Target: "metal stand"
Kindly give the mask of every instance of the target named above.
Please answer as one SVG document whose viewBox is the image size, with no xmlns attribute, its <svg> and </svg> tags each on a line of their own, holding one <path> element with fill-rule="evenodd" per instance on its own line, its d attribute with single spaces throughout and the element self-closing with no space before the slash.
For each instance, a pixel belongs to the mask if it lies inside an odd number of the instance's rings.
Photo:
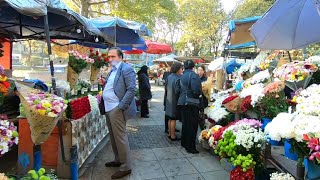
<svg viewBox="0 0 320 180">
<path fill-rule="evenodd" d="M 77 146 L 72 146 L 70 149 L 71 155 L 70 170 L 71 176 L 70 174 L 71 180 L 78 180 L 78 157 Z"/>
<path fill-rule="evenodd" d="M 33 166 L 34 170 L 37 171 L 41 168 L 42 164 L 42 158 L 41 149 L 41 145 L 34 145 L 33 148 L 34 163 Z"/>
</svg>

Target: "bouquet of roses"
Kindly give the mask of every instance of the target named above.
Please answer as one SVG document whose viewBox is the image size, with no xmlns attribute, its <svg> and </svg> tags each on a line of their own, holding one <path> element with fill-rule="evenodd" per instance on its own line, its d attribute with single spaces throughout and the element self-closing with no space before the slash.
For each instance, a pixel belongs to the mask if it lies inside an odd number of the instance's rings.
<svg viewBox="0 0 320 180">
<path fill-rule="evenodd" d="M 11 147 L 16 144 L 18 144 L 19 139 L 18 136 L 17 128 L 13 123 L 8 121 L 8 117 L 6 115 L 0 114 L 0 157 L 4 154 L 8 152 L 10 148 Z"/>
<path fill-rule="evenodd" d="M 94 59 L 90 58 L 86 55 L 83 55 L 76 51 L 70 51 L 69 54 L 69 59 L 67 73 L 67 80 L 70 84 L 71 89 L 73 89 L 79 77 L 79 75 L 82 71 L 84 69 L 87 67 L 88 63 L 92 64 L 93 62 L 94 64 Z"/>
<path fill-rule="evenodd" d="M 299 89 L 300 88 L 305 89 L 312 77 L 312 74 L 318 70 L 317 66 L 311 63 L 302 62 L 298 61 L 293 61 L 295 62 L 285 64 L 274 70 L 274 77 L 275 77 L 285 82 L 288 87 L 295 91 Z"/>
<path fill-rule="evenodd" d="M 90 67 L 90 81 L 92 85 L 97 79 L 97 77 L 100 71 L 100 68 L 104 66 L 108 65 L 108 60 L 107 55 L 103 53 L 103 54 L 100 55 L 100 54 L 97 50 L 94 54 L 93 49 L 90 49 L 90 53 L 89 57 L 94 60 Z"/>
<path fill-rule="evenodd" d="M 238 166 L 230 172 L 230 180 L 253 180 L 255 179 L 255 175 L 253 170 L 252 168 L 245 171 L 239 166 Z"/>
<path fill-rule="evenodd" d="M 83 117 L 90 112 L 91 112 L 91 110 L 89 98 L 88 96 L 83 96 L 85 97 L 78 98 L 70 101 L 69 104 L 67 112 L 67 117 L 72 119 L 75 120 L 79 119 Z"/>
</svg>

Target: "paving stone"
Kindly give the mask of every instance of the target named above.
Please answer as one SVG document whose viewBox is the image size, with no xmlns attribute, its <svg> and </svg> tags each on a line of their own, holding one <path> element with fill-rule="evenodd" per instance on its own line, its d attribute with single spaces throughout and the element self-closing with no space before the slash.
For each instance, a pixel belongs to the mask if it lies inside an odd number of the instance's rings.
<svg viewBox="0 0 320 180">
<path fill-rule="evenodd" d="M 177 147 L 167 147 L 163 148 L 157 148 L 153 149 L 153 151 L 158 160 L 172 159 L 183 158 L 184 158 L 184 156 Z"/>
<path fill-rule="evenodd" d="M 191 174 L 179 176 L 176 176 L 168 177 L 168 180 L 204 180 L 204 178 L 200 175 L 202 174 L 198 174 L 198 173 L 196 174 Z"/>
<path fill-rule="evenodd" d="M 131 175 L 130 180 L 142 180 L 160 178 L 164 178 L 166 177 L 158 161 L 149 161 L 145 162 L 139 161 L 141 162 L 134 161 L 132 164 L 132 171 Z"/>
<path fill-rule="evenodd" d="M 162 127 L 158 125 L 154 125 L 150 126 L 140 126 L 136 128 L 138 129 L 131 128 L 133 129 L 127 128 L 129 141 L 130 147 L 130 149 L 134 150 L 135 149 L 145 149 L 150 148 L 148 149 L 167 147 L 171 147 L 176 145 L 177 143 L 176 142 L 172 142 L 168 140 L 167 134 L 164 133 L 164 127 Z"/>
<path fill-rule="evenodd" d="M 192 174 L 198 173 L 198 172 L 189 161 L 185 158 L 182 158 L 180 159 L 161 160 L 160 162 L 161 166 L 163 169 L 167 177 L 177 176 L 181 175 Z"/>
<path fill-rule="evenodd" d="M 151 150 L 153 149 L 140 149 L 136 150 L 131 150 L 131 159 L 134 161 L 153 161 L 157 160 L 157 159 L 153 151 Z"/>
<path fill-rule="evenodd" d="M 214 172 L 209 172 L 201 173 L 201 174 L 205 179 L 206 180 L 229 180 L 230 178 L 229 172 L 228 174 L 226 171 L 212 171 Z"/>
<path fill-rule="evenodd" d="M 223 170 L 223 168 L 218 160 L 213 156 L 205 156 L 203 157 L 194 157 L 188 158 L 188 159 L 199 172 L 208 172 L 218 170 Z"/>
</svg>

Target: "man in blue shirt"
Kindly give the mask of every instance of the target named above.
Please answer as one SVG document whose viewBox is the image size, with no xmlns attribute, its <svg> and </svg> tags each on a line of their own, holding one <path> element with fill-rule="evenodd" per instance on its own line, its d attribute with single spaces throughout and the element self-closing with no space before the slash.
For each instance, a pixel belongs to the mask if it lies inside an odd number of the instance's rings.
<svg viewBox="0 0 320 180">
<path fill-rule="evenodd" d="M 120 167 L 119 171 L 118 171 L 110 177 L 113 179 L 118 179 L 126 176 L 131 173 L 130 151 L 127 133 L 126 132 L 126 119 L 133 118 L 136 114 L 136 106 L 134 97 L 136 93 L 136 75 L 132 67 L 126 63 L 122 62 L 123 58 L 123 54 L 120 48 L 109 48 L 108 54 L 109 62 L 112 66 L 112 70 L 108 74 L 106 78 L 101 78 L 99 83 L 104 86 L 103 93 L 100 107 L 100 111 L 102 114 L 106 114 L 107 123 L 110 135 L 111 142 L 113 151 L 114 152 L 115 160 L 111 162 L 108 162 L 104 165 L 107 167 Z"/>
</svg>

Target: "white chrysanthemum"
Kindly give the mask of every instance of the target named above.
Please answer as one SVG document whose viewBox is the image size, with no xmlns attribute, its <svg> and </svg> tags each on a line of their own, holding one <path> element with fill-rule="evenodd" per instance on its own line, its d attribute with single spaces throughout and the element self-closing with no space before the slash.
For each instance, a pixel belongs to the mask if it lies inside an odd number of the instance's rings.
<svg viewBox="0 0 320 180">
<path fill-rule="evenodd" d="M 287 113 L 280 113 L 265 127 L 265 131 L 269 136 L 272 140 L 279 141 L 283 138 L 288 139 L 293 138 L 294 136 L 294 126 L 292 122 L 294 115 Z"/>
<path fill-rule="evenodd" d="M 90 101 L 90 106 L 92 111 L 99 111 L 99 107 L 97 98 L 91 95 L 88 95 L 89 103 Z"/>
<path fill-rule="evenodd" d="M 285 173 L 281 173 L 275 172 L 277 173 L 272 173 L 270 179 L 271 180 L 295 180 L 293 176 L 291 174 Z"/>
</svg>

